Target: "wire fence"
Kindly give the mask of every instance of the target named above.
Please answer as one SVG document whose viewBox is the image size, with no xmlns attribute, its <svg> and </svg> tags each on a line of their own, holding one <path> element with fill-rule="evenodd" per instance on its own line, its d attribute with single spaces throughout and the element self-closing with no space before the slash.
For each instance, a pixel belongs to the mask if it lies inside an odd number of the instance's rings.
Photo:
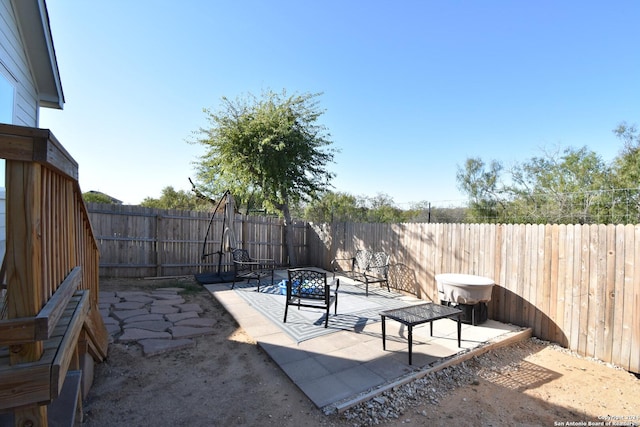
<svg viewBox="0 0 640 427">
<path fill-rule="evenodd" d="M 582 224 L 640 224 L 640 188 L 632 189 L 627 188 L 567 193 L 534 192 L 515 198 L 495 198 L 476 201 L 467 201 L 465 205 L 452 206 L 449 200 L 444 203 L 430 202 L 428 208 L 415 214 L 415 222 L 453 223 L 451 222 L 480 223 Z"/>
</svg>

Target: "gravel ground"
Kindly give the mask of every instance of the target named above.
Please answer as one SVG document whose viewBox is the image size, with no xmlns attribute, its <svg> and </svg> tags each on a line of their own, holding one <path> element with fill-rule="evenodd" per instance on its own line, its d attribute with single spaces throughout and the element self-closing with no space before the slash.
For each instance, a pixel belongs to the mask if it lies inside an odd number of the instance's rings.
<svg viewBox="0 0 640 427">
<path fill-rule="evenodd" d="M 591 358 L 586 358 L 559 346 L 533 337 L 529 340 L 488 352 L 461 363 L 427 375 L 422 378 L 395 388 L 345 411 L 343 417 L 352 422 L 353 427 L 367 426 L 384 424 L 392 420 L 398 420 L 405 417 L 405 422 L 411 422 L 406 416 L 414 407 L 427 406 L 414 414 L 426 417 L 433 411 L 456 390 L 468 386 L 479 386 L 481 380 L 494 382 L 522 371 L 524 359 L 539 352 L 541 348 L 547 348 L 571 357 L 600 365 L 627 375 L 632 376 L 616 366 Z M 636 413 L 640 416 L 640 404 Z M 635 425 L 632 421 L 626 425 Z M 636 419 L 634 414 L 630 419 Z"/>
</svg>

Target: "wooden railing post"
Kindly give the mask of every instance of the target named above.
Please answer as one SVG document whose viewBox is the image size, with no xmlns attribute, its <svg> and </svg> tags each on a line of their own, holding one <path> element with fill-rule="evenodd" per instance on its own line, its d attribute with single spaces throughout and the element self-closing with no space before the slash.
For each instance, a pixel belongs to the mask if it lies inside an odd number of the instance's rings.
<svg viewBox="0 0 640 427">
<path fill-rule="evenodd" d="M 11 245 L 6 254 L 7 260 L 8 314 L 9 318 L 33 317 L 37 315 L 43 305 L 42 284 L 42 245 L 41 214 L 42 168 L 41 164 L 7 160 L 6 165 L 7 207 L 7 222 L 12 225 L 7 228 L 7 240 Z M 43 352 L 42 340 L 10 347 L 10 364 L 17 364 L 39 360 Z M 46 406 L 32 405 L 18 409 L 14 412 L 16 425 L 24 425 L 47 426 Z"/>
</svg>

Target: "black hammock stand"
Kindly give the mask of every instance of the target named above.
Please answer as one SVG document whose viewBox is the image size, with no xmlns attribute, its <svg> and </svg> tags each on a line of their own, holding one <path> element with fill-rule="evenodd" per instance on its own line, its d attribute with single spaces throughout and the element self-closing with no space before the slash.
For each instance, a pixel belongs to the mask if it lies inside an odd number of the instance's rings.
<svg viewBox="0 0 640 427">
<path fill-rule="evenodd" d="M 232 233 L 234 230 L 227 230 L 227 223 L 228 209 L 230 209 L 229 202 L 230 193 L 227 189 L 218 201 L 211 199 L 200 192 L 189 178 L 196 196 L 200 198 L 208 201 L 215 205 L 214 209 L 208 224 L 203 244 L 200 258 L 200 262 L 204 264 L 204 262 L 209 256 L 218 255 L 217 268 L 215 272 L 206 272 L 200 271 L 194 275 L 196 280 L 201 284 L 207 284 L 224 283 L 233 281 L 234 272 L 222 272 L 222 258 L 224 254 L 225 231 Z M 220 238 L 220 246 L 218 251 L 207 253 L 207 246 L 216 214 L 224 201 L 225 203 L 223 218 L 222 231 Z M 231 211 L 231 216 L 235 213 Z"/>
</svg>

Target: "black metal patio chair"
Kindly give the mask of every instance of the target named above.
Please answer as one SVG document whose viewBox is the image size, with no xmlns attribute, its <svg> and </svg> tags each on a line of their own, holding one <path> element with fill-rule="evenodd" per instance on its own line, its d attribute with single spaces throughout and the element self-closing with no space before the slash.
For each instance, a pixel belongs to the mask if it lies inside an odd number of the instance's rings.
<svg viewBox="0 0 640 427">
<path fill-rule="evenodd" d="M 299 269 L 288 269 L 288 280 L 286 290 L 286 303 L 283 323 L 286 323 L 289 305 L 296 305 L 298 308 L 302 307 L 317 308 L 325 310 L 325 328 L 328 328 L 329 311 L 332 304 L 334 307 L 334 314 L 337 314 L 339 279 L 333 279 L 331 284 L 327 283 L 327 273 L 309 269 L 299 268 Z M 335 289 L 332 288 L 335 283 Z"/>
<path fill-rule="evenodd" d="M 231 289 L 233 289 L 237 281 L 246 280 L 248 284 L 254 278 L 257 282 L 257 291 L 259 292 L 262 278 L 271 276 L 271 285 L 274 285 L 274 271 L 276 266 L 274 259 L 257 259 L 251 258 L 247 250 L 243 249 L 236 249 L 232 251 L 232 255 L 234 268 L 234 274 L 233 283 Z"/>
<path fill-rule="evenodd" d="M 366 296 L 368 296 L 369 284 L 376 283 L 380 283 L 380 286 L 386 284 L 387 289 L 390 293 L 388 275 L 390 256 L 384 252 L 373 252 L 365 250 L 357 250 L 352 258 L 337 258 L 332 261 L 332 268 L 335 276 L 337 271 L 354 280 L 364 283 Z M 349 261 L 348 270 L 340 270 L 340 261 Z"/>
</svg>

